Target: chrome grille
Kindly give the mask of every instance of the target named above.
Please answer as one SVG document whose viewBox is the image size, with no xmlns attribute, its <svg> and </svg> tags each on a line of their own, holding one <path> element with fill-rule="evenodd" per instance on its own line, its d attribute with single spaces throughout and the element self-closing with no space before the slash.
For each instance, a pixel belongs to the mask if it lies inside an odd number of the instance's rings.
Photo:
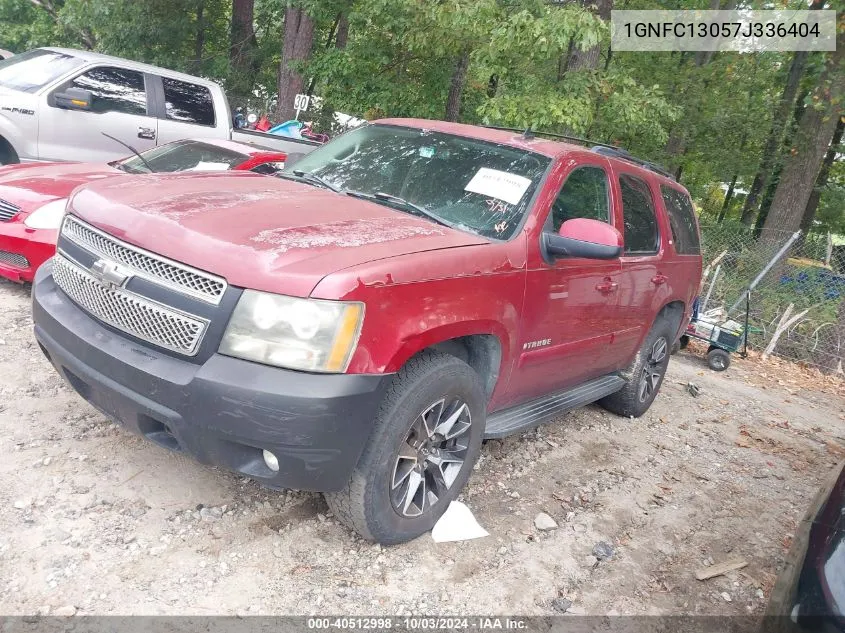
<svg viewBox="0 0 845 633">
<path fill-rule="evenodd" d="M 4 200 L 0 199 L 0 221 L 7 221 L 11 219 L 21 211 L 20 207 L 14 204 Z"/>
<path fill-rule="evenodd" d="M 106 287 L 95 278 L 60 254 L 53 257 L 52 274 L 57 285 L 76 303 L 82 308 L 104 322 L 122 331 L 158 346 L 187 355 L 195 354 L 208 325 L 206 320 L 184 314 L 157 303 L 146 300 L 121 289 Z"/>
<path fill-rule="evenodd" d="M 62 226 L 62 235 L 98 255 L 118 262 L 129 268 L 136 274 L 158 284 L 163 285 L 213 304 L 219 303 L 227 287 L 226 281 L 219 277 L 194 269 L 128 244 L 102 232 L 71 216 L 67 216 Z"/>
<path fill-rule="evenodd" d="M 0 263 L 5 263 L 15 267 L 24 269 L 29 268 L 30 264 L 27 258 L 19 254 L 0 250 Z"/>
</svg>

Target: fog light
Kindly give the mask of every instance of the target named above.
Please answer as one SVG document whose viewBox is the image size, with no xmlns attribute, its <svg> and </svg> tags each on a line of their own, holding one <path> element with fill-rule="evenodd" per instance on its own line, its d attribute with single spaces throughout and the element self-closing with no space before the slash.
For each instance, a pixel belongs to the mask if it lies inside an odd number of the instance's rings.
<svg viewBox="0 0 845 633">
<path fill-rule="evenodd" d="M 279 463 L 277 457 L 271 452 L 267 450 L 263 450 L 263 456 L 265 463 L 269 469 L 275 472 L 279 472 Z"/>
</svg>

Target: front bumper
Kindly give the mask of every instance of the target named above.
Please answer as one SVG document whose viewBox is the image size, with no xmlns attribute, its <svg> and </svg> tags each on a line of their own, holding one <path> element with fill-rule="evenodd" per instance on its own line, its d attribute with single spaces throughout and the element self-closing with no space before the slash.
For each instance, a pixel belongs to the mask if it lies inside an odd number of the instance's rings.
<svg viewBox="0 0 845 633">
<path fill-rule="evenodd" d="M 58 230 L 32 229 L 21 222 L 0 222 L 0 276 L 19 283 L 33 281 L 35 273 L 39 266 L 55 254 Z M 19 265 L 15 263 L 11 263 L 9 255 L 24 257 L 27 263 Z"/>
<path fill-rule="evenodd" d="M 33 289 L 33 314 L 36 340 L 57 370 L 82 397 L 109 417 L 164 447 L 189 454 L 204 463 L 217 465 L 256 479 L 270 487 L 335 492 L 346 484 L 370 435 L 380 402 L 390 375 L 321 375 L 274 368 L 215 354 L 201 364 L 173 357 L 112 332 L 75 305 L 54 283 L 49 263 L 38 271 Z M 280 469 L 275 473 L 264 464 L 262 449 L 272 451 L 278 458 Z"/>
</svg>

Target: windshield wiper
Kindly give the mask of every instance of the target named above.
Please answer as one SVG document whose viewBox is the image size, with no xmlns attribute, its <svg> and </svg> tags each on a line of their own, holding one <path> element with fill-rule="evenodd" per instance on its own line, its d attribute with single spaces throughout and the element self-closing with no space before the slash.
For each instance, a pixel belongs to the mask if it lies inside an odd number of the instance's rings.
<svg viewBox="0 0 845 633">
<path fill-rule="evenodd" d="M 102 131 L 101 134 L 122 145 L 132 151 L 135 156 L 140 159 L 143 164 L 147 167 L 150 173 L 155 173 L 155 171 L 147 160 L 134 148 L 130 145 L 113 136 L 108 134 Z M 122 169 L 122 162 L 120 166 L 117 167 L 120 168 L 124 171 L 128 171 L 126 169 Z"/>
<path fill-rule="evenodd" d="M 413 214 L 421 216 L 441 225 L 453 228 L 451 224 L 442 219 L 421 206 L 411 202 L 403 198 L 382 192 L 376 192 L 371 194 L 355 191 L 346 191 L 347 195 L 364 199 L 387 202 L 402 207 L 406 210 L 412 212 Z"/>
<path fill-rule="evenodd" d="M 311 184 L 323 187 L 337 193 L 345 193 L 343 190 L 337 187 L 318 175 L 300 170 L 292 170 L 289 172 L 282 171 L 275 175 L 279 177 L 304 181 Z"/>
</svg>

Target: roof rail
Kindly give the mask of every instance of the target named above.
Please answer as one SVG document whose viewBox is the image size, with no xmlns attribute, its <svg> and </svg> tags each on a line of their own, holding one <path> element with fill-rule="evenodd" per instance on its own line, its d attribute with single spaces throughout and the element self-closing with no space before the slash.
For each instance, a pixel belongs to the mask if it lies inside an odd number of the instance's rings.
<svg viewBox="0 0 845 633">
<path fill-rule="evenodd" d="M 617 147 L 611 147 L 601 144 L 597 144 L 591 148 L 591 150 L 602 155 L 620 158 L 636 164 L 649 170 L 673 180 L 677 180 L 674 175 L 661 165 L 635 157 L 625 150 Z"/>
<path fill-rule="evenodd" d="M 621 149 L 616 146 L 578 137 L 548 132 L 533 130 L 530 127 L 526 129 L 488 125 L 484 125 L 485 128 L 521 133 L 525 139 L 529 139 L 535 136 L 543 136 L 561 139 L 582 144 L 586 146 L 597 146 L 615 149 Z"/>
<path fill-rule="evenodd" d="M 591 151 L 607 156 L 623 159 L 666 177 L 672 180 L 676 180 L 675 176 L 665 168 L 659 164 L 635 157 L 622 147 L 582 138 L 555 133 L 532 130 L 530 127 L 526 129 L 488 125 L 484 125 L 485 128 L 521 133 L 525 139 L 530 139 L 537 135 L 561 139 L 582 144 L 590 147 Z"/>
</svg>

